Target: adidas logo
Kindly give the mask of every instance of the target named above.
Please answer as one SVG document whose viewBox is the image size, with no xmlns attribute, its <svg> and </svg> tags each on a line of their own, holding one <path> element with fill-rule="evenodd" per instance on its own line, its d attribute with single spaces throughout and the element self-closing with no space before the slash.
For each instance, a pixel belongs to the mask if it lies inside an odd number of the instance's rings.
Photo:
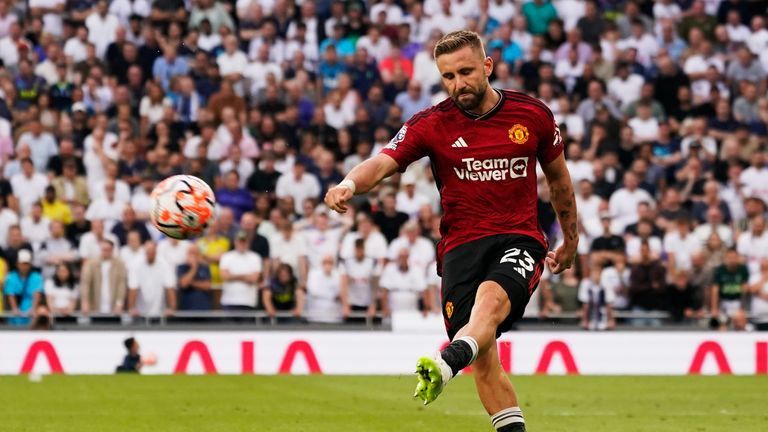
<svg viewBox="0 0 768 432">
<path fill-rule="evenodd" d="M 462 137 L 459 137 L 452 145 L 451 147 L 455 148 L 462 147 L 468 147 L 467 143 L 466 143 Z"/>
</svg>

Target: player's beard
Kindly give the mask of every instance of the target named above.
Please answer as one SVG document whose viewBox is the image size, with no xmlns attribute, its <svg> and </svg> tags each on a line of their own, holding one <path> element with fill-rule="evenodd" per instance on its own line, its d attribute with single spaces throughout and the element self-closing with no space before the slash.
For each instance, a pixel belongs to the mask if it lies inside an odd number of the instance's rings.
<svg viewBox="0 0 768 432">
<path fill-rule="evenodd" d="M 475 112 L 476 109 L 480 107 L 484 99 L 487 88 L 487 84 L 479 84 L 479 87 L 476 91 L 469 87 L 453 95 L 452 98 L 459 107 L 466 111 Z M 468 96 L 462 96 L 464 95 L 470 95 Z"/>
</svg>

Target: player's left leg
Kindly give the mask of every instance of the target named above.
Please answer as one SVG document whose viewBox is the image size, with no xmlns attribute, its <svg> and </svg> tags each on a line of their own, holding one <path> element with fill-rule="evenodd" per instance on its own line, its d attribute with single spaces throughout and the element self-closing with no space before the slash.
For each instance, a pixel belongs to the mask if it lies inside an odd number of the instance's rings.
<svg viewBox="0 0 768 432">
<path fill-rule="evenodd" d="M 479 356 L 473 364 L 473 373 L 478 394 L 489 416 L 495 429 L 499 432 L 525 432 L 525 424 L 522 413 L 519 407 L 516 394 L 513 386 L 500 364 L 495 342 L 487 351 Z"/>
</svg>

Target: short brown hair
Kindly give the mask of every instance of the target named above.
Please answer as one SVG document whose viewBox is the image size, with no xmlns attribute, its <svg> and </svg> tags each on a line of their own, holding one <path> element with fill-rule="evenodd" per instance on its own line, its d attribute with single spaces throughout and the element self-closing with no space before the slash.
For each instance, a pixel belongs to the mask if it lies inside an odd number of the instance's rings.
<svg viewBox="0 0 768 432">
<path fill-rule="evenodd" d="M 467 30 L 461 30 L 449 33 L 442 37 L 437 43 L 434 50 L 434 58 L 437 58 L 441 55 L 451 53 L 457 51 L 465 46 L 469 46 L 479 51 L 484 54 L 484 50 L 482 41 L 479 35 L 475 32 Z"/>
</svg>

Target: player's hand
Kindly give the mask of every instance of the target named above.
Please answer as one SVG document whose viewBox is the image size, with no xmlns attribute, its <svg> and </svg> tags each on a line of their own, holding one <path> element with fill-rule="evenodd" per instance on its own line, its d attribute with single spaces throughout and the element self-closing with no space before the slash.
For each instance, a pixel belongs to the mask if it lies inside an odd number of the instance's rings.
<svg viewBox="0 0 768 432">
<path fill-rule="evenodd" d="M 329 189 L 324 200 L 325 204 L 331 209 L 340 213 L 346 213 L 347 209 L 346 203 L 353 197 L 353 193 L 348 187 L 340 186 L 336 186 Z"/>
<path fill-rule="evenodd" d="M 575 259 L 576 253 L 576 247 L 567 247 L 564 243 L 554 251 L 549 251 L 545 260 L 550 269 L 553 274 L 558 274 L 571 267 Z"/>
</svg>

